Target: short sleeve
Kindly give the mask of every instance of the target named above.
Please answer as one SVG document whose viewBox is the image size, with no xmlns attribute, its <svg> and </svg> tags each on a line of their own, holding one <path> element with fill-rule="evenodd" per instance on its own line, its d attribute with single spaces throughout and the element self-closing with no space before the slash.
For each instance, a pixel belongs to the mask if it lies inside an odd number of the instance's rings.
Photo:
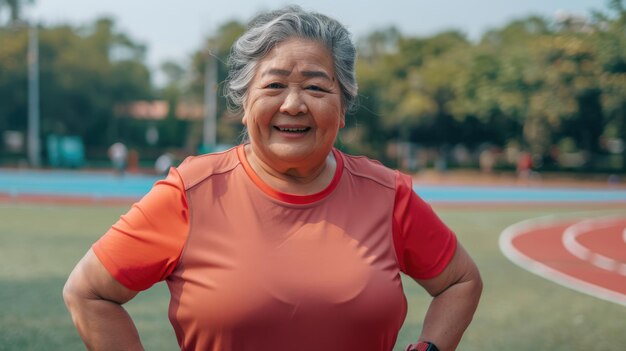
<svg viewBox="0 0 626 351">
<path fill-rule="evenodd" d="M 188 234 L 188 207 L 182 180 L 176 169 L 171 168 L 167 178 L 156 182 L 152 189 L 111 227 L 92 247 L 93 251 L 108 271 L 123 285 L 131 290 L 140 291 L 148 288 L 157 282 L 165 279 L 175 268 Z"/>
<path fill-rule="evenodd" d="M 411 177 L 397 172 L 396 191 L 393 219 L 393 237 L 396 253 L 401 271 L 415 279 L 432 279 L 442 272 L 452 258 L 456 249 L 456 236 L 435 213 L 430 206 L 413 191 Z"/>
</svg>

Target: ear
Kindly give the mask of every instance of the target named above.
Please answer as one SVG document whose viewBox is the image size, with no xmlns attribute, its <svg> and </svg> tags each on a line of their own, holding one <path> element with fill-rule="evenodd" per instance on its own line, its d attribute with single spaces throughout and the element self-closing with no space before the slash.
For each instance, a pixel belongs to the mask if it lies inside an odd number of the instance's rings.
<svg viewBox="0 0 626 351">
<path fill-rule="evenodd" d="M 339 129 L 344 128 L 345 126 L 345 114 L 342 114 L 340 118 Z"/>
<path fill-rule="evenodd" d="M 241 120 L 241 122 L 245 127 L 247 124 L 247 115 L 248 114 L 244 113 Z"/>
</svg>

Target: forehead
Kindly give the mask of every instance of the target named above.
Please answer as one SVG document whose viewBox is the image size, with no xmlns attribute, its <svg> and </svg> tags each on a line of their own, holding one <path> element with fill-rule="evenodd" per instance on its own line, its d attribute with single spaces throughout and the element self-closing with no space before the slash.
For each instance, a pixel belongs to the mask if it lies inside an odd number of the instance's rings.
<svg viewBox="0 0 626 351">
<path fill-rule="evenodd" d="M 259 74 L 264 74 L 270 71 L 276 72 L 278 70 L 290 72 L 294 70 L 309 70 L 313 69 L 322 70 L 330 76 L 334 76 L 334 64 L 332 56 L 329 50 L 322 44 L 313 40 L 297 38 L 292 38 L 279 43 L 274 48 L 269 51 L 267 55 L 260 60 L 257 72 Z"/>
</svg>

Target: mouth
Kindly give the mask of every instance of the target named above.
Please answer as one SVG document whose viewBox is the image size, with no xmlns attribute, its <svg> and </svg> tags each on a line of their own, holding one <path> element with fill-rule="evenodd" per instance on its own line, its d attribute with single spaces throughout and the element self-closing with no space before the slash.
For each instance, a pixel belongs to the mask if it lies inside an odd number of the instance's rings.
<svg viewBox="0 0 626 351">
<path fill-rule="evenodd" d="M 282 127 L 274 126 L 274 129 L 278 131 L 288 133 L 299 134 L 308 132 L 311 128 L 312 127 Z"/>
</svg>

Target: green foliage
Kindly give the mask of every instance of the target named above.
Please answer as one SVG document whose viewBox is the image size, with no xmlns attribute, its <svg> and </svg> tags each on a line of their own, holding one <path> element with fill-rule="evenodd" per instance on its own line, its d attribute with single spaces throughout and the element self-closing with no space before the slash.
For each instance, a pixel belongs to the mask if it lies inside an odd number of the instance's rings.
<svg viewBox="0 0 626 351">
<path fill-rule="evenodd" d="M 179 97 L 181 101 L 203 104 L 205 89 L 205 72 L 211 59 L 217 66 L 217 92 L 218 96 L 217 105 L 217 121 L 218 143 L 235 144 L 242 128 L 238 118 L 229 113 L 227 101 L 223 94 L 224 88 L 223 84 L 228 75 L 227 58 L 233 43 L 245 31 L 245 25 L 235 20 L 224 23 L 219 27 L 216 33 L 207 37 L 200 49 L 193 54 L 191 64 L 188 72 L 189 80 L 183 88 Z M 195 144 L 200 144 L 202 127 L 200 121 L 196 121 L 186 137 L 190 141 Z"/>
<path fill-rule="evenodd" d="M 347 125 L 340 135 L 342 148 L 390 162 L 389 146 L 397 142 L 419 145 L 433 149 L 461 144 L 475 150 L 487 144 L 502 146 L 516 144 L 542 158 L 563 138 L 573 142 L 576 148 L 591 155 L 605 153 L 603 137 L 626 139 L 626 14 L 624 0 L 610 0 L 604 10 L 593 12 L 586 18 L 569 15 L 551 19 L 534 16 L 516 19 L 501 27 L 486 32 L 478 42 L 471 42 L 458 31 L 447 31 L 427 37 L 406 36 L 394 27 L 375 30 L 358 40 L 357 78 L 359 85 L 358 107 L 347 116 Z M 116 29 L 113 19 L 102 18 L 85 27 L 58 26 L 40 29 L 42 134 L 75 134 L 83 137 L 89 149 L 101 148 L 118 139 L 139 147 L 145 147 L 145 130 L 150 123 L 159 129 L 158 148 L 185 148 L 185 152 L 194 152 L 201 139 L 202 120 L 186 121 L 176 119 L 176 106 L 183 103 L 202 107 L 204 100 L 206 67 L 211 62 L 217 62 L 218 92 L 222 92 L 228 69 L 226 62 L 232 43 L 245 31 L 245 24 L 234 20 L 225 22 L 206 38 L 187 63 L 166 62 L 160 67 L 167 81 L 157 89 L 150 84 L 150 73 L 144 62 L 146 48 Z M 0 29 L 0 129 L 25 131 L 26 127 L 27 79 L 26 72 L 27 30 L 14 24 Z M 117 103 L 161 97 L 170 103 L 170 114 L 164 121 L 149 122 L 113 118 L 113 108 Z M 226 98 L 218 94 L 218 143 L 237 143 L 241 128 L 239 117 L 228 112 Z M 29 1 L 3 1 L 0 6 L 22 6 Z M 626 152 L 621 166 L 626 170 Z"/>
<path fill-rule="evenodd" d="M 25 123 L 27 95 L 27 91 L 26 62 L 25 57 L 27 49 L 27 32 L 24 30 L 4 29 L 0 27 L 0 57 L 0 130 L 19 129 L 25 128 Z"/>
<path fill-rule="evenodd" d="M 44 137 L 49 134 L 74 135 L 81 136 L 88 147 L 104 147 L 121 136 L 113 114 L 115 104 L 138 99 L 149 99 L 153 95 L 150 80 L 150 72 L 144 63 L 145 47 L 135 43 L 124 34 L 116 30 L 113 19 L 103 18 L 88 26 L 77 28 L 64 25 L 38 28 L 41 124 L 41 133 Z M 27 110 L 27 74 L 26 61 L 28 41 L 27 28 L 19 26 L 0 28 L 0 43 L 3 48 L 0 54 L 0 125 L 5 129 L 25 131 Z"/>
<path fill-rule="evenodd" d="M 358 126 L 372 129 L 391 138 L 428 146 L 464 144 L 470 147 L 488 143 L 504 146 L 512 141 L 540 156 L 545 155 L 563 138 L 569 138 L 581 149 L 591 154 L 606 152 L 601 147 L 601 138 L 607 127 L 623 126 L 621 138 L 626 140 L 626 18 L 623 1 L 614 0 L 609 3 L 608 13 L 597 12 L 590 18 L 567 16 L 554 20 L 533 16 L 515 20 L 504 26 L 485 33 L 478 43 L 470 43 L 457 32 L 445 32 L 426 38 L 406 37 L 393 28 L 374 32 L 364 40 L 359 41 L 360 61 L 357 68 L 361 92 L 372 104 L 357 112 L 357 120 L 363 115 L 367 124 Z M 364 130 L 358 143 L 368 144 L 371 134 Z M 377 124 L 366 117 L 372 113 L 383 121 Z"/>
<path fill-rule="evenodd" d="M 591 36 L 591 42 L 593 49 L 597 54 L 598 61 L 601 69 L 598 81 L 599 86 L 601 107 L 608 126 L 619 130 L 616 136 L 626 141 L 626 34 L 626 6 L 623 0 L 610 0 L 609 5 L 609 13 L 595 12 L 593 26 L 595 30 Z M 622 152 L 622 163 L 626 169 L 626 152 Z"/>
</svg>

